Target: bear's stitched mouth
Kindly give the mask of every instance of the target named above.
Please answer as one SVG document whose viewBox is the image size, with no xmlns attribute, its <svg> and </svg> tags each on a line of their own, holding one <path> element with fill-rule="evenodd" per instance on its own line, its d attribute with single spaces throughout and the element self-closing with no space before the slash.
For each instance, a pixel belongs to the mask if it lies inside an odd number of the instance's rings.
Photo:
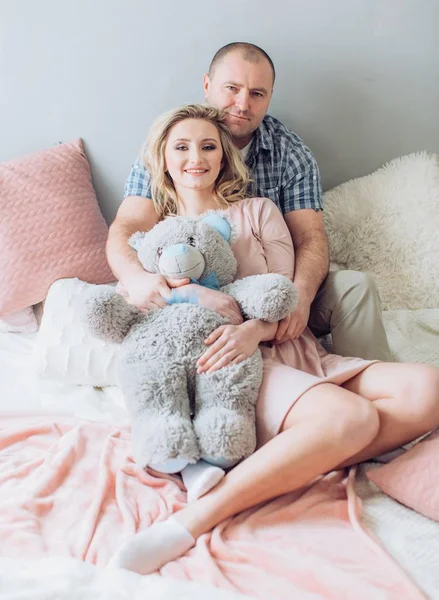
<svg viewBox="0 0 439 600">
<path fill-rule="evenodd" d="M 191 272 L 197 268 L 201 265 L 202 265 L 202 261 L 200 261 L 200 262 L 193 266 L 188 270 L 184 271 L 179 271 L 178 273 L 179 275 L 183 275 L 189 272 Z"/>
</svg>

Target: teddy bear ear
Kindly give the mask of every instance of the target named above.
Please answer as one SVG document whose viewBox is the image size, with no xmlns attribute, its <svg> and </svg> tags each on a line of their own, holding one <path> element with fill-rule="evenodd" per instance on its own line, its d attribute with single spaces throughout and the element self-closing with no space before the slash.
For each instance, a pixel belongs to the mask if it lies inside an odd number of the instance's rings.
<svg viewBox="0 0 439 600">
<path fill-rule="evenodd" d="M 146 234 L 145 232 L 140 232 L 140 231 L 135 233 L 128 239 L 128 243 L 133 249 L 137 251 L 139 250 L 143 240 L 145 238 Z"/>
<path fill-rule="evenodd" d="M 231 238 L 231 227 L 228 221 L 224 218 L 219 215 L 214 213 L 210 213 L 199 220 L 205 223 L 210 226 L 214 228 L 226 241 L 230 242 Z"/>
</svg>

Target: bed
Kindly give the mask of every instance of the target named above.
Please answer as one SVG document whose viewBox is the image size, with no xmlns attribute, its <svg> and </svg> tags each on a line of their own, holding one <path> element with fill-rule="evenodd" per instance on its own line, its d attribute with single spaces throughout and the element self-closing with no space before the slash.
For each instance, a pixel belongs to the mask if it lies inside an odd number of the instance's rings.
<svg viewBox="0 0 439 600">
<path fill-rule="evenodd" d="M 90 557 L 84 562 L 63 552 L 59 555 L 42 551 L 35 556 L 28 556 L 26 551 L 20 556 L 3 556 L 0 560 L 0 598 L 24 597 L 41 598 L 136 598 L 219 598 L 223 599 L 245 597 L 242 593 L 248 587 L 249 597 L 288 598 L 294 588 L 294 580 L 289 577 L 287 572 L 277 572 L 271 565 L 265 576 L 279 592 L 273 589 L 270 595 L 263 595 L 251 585 L 245 585 L 242 580 L 253 571 L 251 561 L 240 560 L 231 572 L 222 548 L 221 558 L 216 558 L 215 547 L 221 542 L 209 540 L 201 550 L 210 553 L 207 573 L 197 573 L 196 565 L 190 570 L 183 559 L 164 571 L 164 576 L 154 575 L 143 577 L 127 572 L 105 568 L 105 557 Z M 41 381 L 35 374 L 32 356 L 36 335 L 2 334 L 0 338 L 0 416 L 3 423 L 9 418 L 27 425 L 39 418 L 46 422 L 88 422 L 118 428 L 127 421 L 122 399 L 115 388 L 98 389 L 91 386 L 64 385 Z M 429 598 L 439 598 L 438 548 L 439 524 L 403 506 L 381 492 L 366 478 L 365 472 L 377 466 L 371 463 L 360 466 L 355 483 L 357 493 L 363 503 L 361 520 L 367 530 L 379 539 L 383 548 L 399 563 L 410 577 Z M 385 598 L 404 598 L 417 597 L 406 591 L 387 594 Z M 176 488 L 174 492 L 174 502 L 184 502 L 184 493 Z M 346 598 L 360 598 L 360 592 L 353 587 Z M 305 586 L 298 597 L 323 597 L 307 594 Z M 223 535 L 222 544 L 227 546 L 228 539 L 224 531 L 217 536 Z M 236 551 L 236 540 L 230 540 L 231 552 Z M 190 580 L 184 580 L 185 568 Z M 246 519 L 251 526 L 251 515 Z M 273 541 L 273 552 L 277 548 Z M 381 557 L 385 564 L 388 559 Z"/>
<path fill-rule="evenodd" d="M 0 598 L 82 598 L 227 599 L 251 597 L 265 599 L 352 598 L 356 600 L 439 598 L 439 523 L 393 500 L 369 481 L 368 472 L 381 468 L 375 461 L 345 472 L 334 472 L 300 490 L 264 504 L 226 521 L 199 539 L 196 546 L 183 557 L 164 566 L 158 574 L 143 577 L 105 566 L 123 537 L 175 511 L 186 503 L 185 489 L 172 478 L 154 478 L 135 465 L 130 455 L 130 430 L 126 411 L 118 387 L 92 380 L 81 385 L 73 379 L 41 377 L 35 366 L 36 350 L 41 343 L 41 331 L 32 334 L 0 333 Z M 436 254 L 439 249 L 428 241 L 433 261 L 425 260 L 422 249 L 415 249 L 421 261 L 410 261 L 396 249 L 407 275 L 401 287 L 394 240 L 404 240 L 399 223 L 397 236 L 388 247 L 380 247 L 380 261 L 374 267 L 385 310 L 384 319 L 395 360 L 426 362 L 439 366 L 439 298 Z M 439 182 L 436 157 L 415 155 L 405 164 L 397 163 L 384 173 L 372 174 L 373 182 L 350 182 L 327 194 L 326 222 L 335 268 L 365 268 L 353 249 L 360 236 L 353 221 L 359 213 L 345 208 L 377 195 L 374 184 L 384 198 L 387 179 L 392 190 L 397 190 L 398 168 L 418 179 L 419 190 L 426 183 L 426 170 L 435 168 L 433 182 Z M 387 197 L 386 207 L 390 210 L 389 223 L 399 214 Z M 66 312 L 52 309 L 52 329 L 56 329 L 56 318 Z M 365 220 L 374 232 L 386 221 L 380 217 L 379 224 Z M 28 290 L 28 304 L 35 304 L 33 294 L 35 285 Z M 436 189 L 429 197 L 436 208 L 439 196 Z M 438 231 L 439 226 L 430 219 L 431 230 Z M 75 360 L 80 360 L 84 350 L 79 348 Z M 371 231 L 366 231 L 366 245 L 371 239 Z M 40 289 L 40 300 L 48 293 Z"/>
</svg>

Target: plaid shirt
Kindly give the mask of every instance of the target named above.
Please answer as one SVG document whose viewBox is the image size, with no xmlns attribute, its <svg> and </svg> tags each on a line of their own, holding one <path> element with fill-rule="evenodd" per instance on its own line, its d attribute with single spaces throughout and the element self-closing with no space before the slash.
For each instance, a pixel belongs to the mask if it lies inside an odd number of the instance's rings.
<svg viewBox="0 0 439 600">
<path fill-rule="evenodd" d="M 246 159 L 246 163 L 253 179 L 251 194 L 255 197 L 267 197 L 273 200 L 280 210 L 284 213 L 300 209 L 313 209 L 318 211 L 323 209 L 321 186 L 318 166 L 311 152 L 297 135 L 290 131 L 277 119 L 267 115 L 255 133 Z M 133 196 L 151 197 L 150 176 L 140 160 L 133 165 L 125 187 L 124 197 Z"/>
</svg>

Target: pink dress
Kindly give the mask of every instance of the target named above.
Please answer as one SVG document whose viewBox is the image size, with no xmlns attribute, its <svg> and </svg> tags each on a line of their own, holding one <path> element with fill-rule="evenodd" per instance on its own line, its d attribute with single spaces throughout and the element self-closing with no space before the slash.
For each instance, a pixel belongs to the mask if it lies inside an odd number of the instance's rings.
<svg viewBox="0 0 439 600">
<path fill-rule="evenodd" d="M 344 357 L 327 353 L 308 328 L 298 339 L 275 345 L 261 345 L 264 362 L 264 375 L 256 411 L 257 421 L 258 445 L 263 445 L 278 433 L 286 416 L 294 404 L 307 390 L 321 383 L 343 384 L 376 361 Z M 235 203 L 222 213 L 233 223 L 236 238 L 232 245 L 239 266 L 236 279 L 251 275 L 271 272 L 282 274 L 292 279 L 294 271 L 294 250 L 289 231 L 281 213 L 271 200 L 263 198 L 252 198 Z"/>
</svg>

